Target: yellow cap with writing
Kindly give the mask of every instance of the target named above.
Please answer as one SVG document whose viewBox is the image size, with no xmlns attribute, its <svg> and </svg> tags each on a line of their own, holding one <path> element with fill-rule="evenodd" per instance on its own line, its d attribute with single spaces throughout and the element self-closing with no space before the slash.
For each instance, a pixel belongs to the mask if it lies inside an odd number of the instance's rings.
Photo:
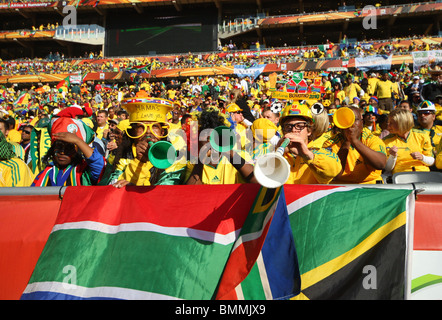
<svg viewBox="0 0 442 320">
<path fill-rule="evenodd" d="M 121 101 L 121 107 L 125 109 L 129 114 L 129 121 L 132 122 L 148 121 L 163 122 L 167 122 L 167 113 L 173 109 L 173 105 L 172 101 L 166 99 L 156 98 L 144 98 L 137 97 L 133 98 L 125 99 Z"/>
</svg>

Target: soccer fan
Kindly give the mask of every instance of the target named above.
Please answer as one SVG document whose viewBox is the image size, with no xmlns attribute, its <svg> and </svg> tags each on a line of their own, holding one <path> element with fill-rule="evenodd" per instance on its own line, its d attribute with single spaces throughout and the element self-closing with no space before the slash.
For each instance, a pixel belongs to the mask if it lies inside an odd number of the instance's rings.
<svg viewBox="0 0 442 320">
<path fill-rule="evenodd" d="M 31 172 L 29 168 L 24 161 L 18 158 L 15 153 L 12 145 L 6 140 L 5 133 L 5 122 L 0 121 L 0 187 L 29 187 L 32 182 L 32 176 Z"/>
<path fill-rule="evenodd" d="M 174 185 L 182 183 L 186 169 L 186 163 L 180 157 L 167 169 L 155 168 L 152 163 L 153 159 L 149 159 L 149 150 L 151 145 L 167 139 L 169 132 L 169 126 L 166 114 L 172 110 L 172 105 L 171 101 L 159 98 L 151 98 L 147 97 L 139 98 L 135 97 L 126 99 L 121 102 L 121 106 L 128 111 L 130 127 L 126 128 L 126 134 L 133 140 L 132 147 L 134 158 L 127 166 L 117 182 L 113 184 L 116 188 L 121 188 L 127 185 L 147 186 L 154 185 Z"/>
<path fill-rule="evenodd" d="M 283 135 L 278 146 L 279 147 L 285 139 L 289 139 L 289 144 L 284 150 L 284 156 L 288 162 L 291 168 L 290 175 L 286 183 L 289 184 L 329 184 L 341 170 L 341 164 L 337 155 L 323 148 L 322 143 L 316 143 L 310 138 L 315 135 L 313 132 L 313 117 L 310 109 L 307 105 L 296 102 L 297 103 L 287 105 L 283 111 L 280 119 Z"/>
<path fill-rule="evenodd" d="M 384 183 L 381 175 L 386 163 L 387 158 L 385 145 L 381 139 L 371 133 L 371 131 L 364 127 L 362 112 L 358 107 L 350 107 L 355 116 L 355 120 L 352 126 L 346 129 L 339 129 L 337 134 L 324 143 L 324 147 L 329 148 L 338 155 L 342 165 L 342 170 L 338 176 L 334 179 L 333 183 L 340 184 L 369 184 Z"/>
<path fill-rule="evenodd" d="M 82 120 L 65 117 L 61 117 L 52 119 L 49 132 L 51 137 L 51 147 L 42 160 L 46 165 L 44 170 L 37 174 L 32 185 L 37 187 L 52 186 L 81 186 L 96 185 L 100 180 L 105 168 L 105 159 L 97 150 L 89 146 L 94 137 L 93 131 Z"/>
<path fill-rule="evenodd" d="M 210 135 L 215 128 L 228 125 L 228 121 L 217 108 L 207 108 L 198 115 L 199 129 L 199 158 L 197 164 L 189 164 L 189 169 L 190 174 L 186 182 L 187 185 L 204 184 L 219 184 L 258 183 L 253 174 L 253 168 L 251 156 L 244 150 L 239 150 L 233 146 L 229 151 L 221 152 L 216 152 L 211 146 Z M 221 135 L 218 139 L 224 139 Z"/>
<path fill-rule="evenodd" d="M 436 110 L 435 105 L 431 102 L 425 99 L 419 106 L 417 110 L 417 114 L 418 126 L 415 128 L 421 130 L 429 135 L 434 152 L 441 139 L 442 135 L 442 126 L 438 125 L 435 125 L 436 114 Z"/>
<path fill-rule="evenodd" d="M 388 150 L 389 156 L 384 170 L 388 173 L 394 174 L 398 172 L 423 171 L 430 171 L 429 167 L 433 165 L 435 160 L 433 156 L 433 151 L 430 138 L 427 134 L 419 130 L 413 129 L 414 125 L 414 121 L 412 115 L 409 111 L 401 109 L 395 109 L 389 114 L 388 129 L 391 134 L 383 139 Z"/>
<path fill-rule="evenodd" d="M 379 102 L 378 103 L 379 108 L 383 110 L 389 111 L 393 110 L 394 105 L 393 104 L 393 100 L 392 98 L 394 95 L 393 83 L 389 80 L 389 75 L 387 71 L 384 71 L 380 80 L 376 84 L 374 91 L 376 96 L 377 96 Z"/>
</svg>

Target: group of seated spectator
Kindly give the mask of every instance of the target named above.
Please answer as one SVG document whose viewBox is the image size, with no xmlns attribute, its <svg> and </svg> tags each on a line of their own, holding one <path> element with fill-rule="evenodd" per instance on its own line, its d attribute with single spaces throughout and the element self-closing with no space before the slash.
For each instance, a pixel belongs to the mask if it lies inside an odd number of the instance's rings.
<svg viewBox="0 0 442 320">
<path fill-rule="evenodd" d="M 439 66 L 433 66 L 425 76 L 394 70 L 367 73 L 325 72 L 319 76 L 323 90 L 319 100 L 289 100 L 272 98 L 275 92 L 286 92 L 285 83 L 291 79 L 288 74 L 280 74 L 275 87 L 267 75 L 262 75 L 256 78 L 200 77 L 167 83 L 147 80 L 122 85 L 117 83 L 92 82 L 56 88 L 41 84 L 36 88 L 17 90 L 15 86 L 0 88 L 1 105 L 0 146 L 1 186 L 43 186 L 112 185 L 119 187 L 131 185 L 259 183 L 252 168 L 261 156 L 282 146 L 284 156 L 291 168 L 287 184 L 360 184 L 389 183 L 392 175 L 398 172 L 415 171 L 438 171 L 442 169 L 442 106 L 442 72 Z M 149 151 L 159 141 L 168 141 L 174 152 L 168 167 L 158 167 Z M 236 142 L 229 150 L 217 150 L 210 135 L 217 126 L 230 128 L 224 135 L 234 135 Z M 354 121 L 348 129 L 336 125 L 334 115 L 342 108 L 347 108 L 354 113 Z M 22 97 L 21 104 L 16 103 L 18 97 Z"/>
</svg>

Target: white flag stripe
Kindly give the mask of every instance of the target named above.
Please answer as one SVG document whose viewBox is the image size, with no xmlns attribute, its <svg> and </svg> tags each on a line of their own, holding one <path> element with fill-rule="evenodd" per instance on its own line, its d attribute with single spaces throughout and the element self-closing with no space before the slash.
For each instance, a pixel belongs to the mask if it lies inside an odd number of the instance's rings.
<svg viewBox="0 0 442 320">
<path fill-rule="evenodd" d="M 273 296 L 271 290 L 269 280 L 267 274 L 265 265 L 262 254 L 262 251 L 261 251 L 256 261 L 259 272 L 260 277 L 264 292 L 266 300 L 273 300 Z"/>
<path fill-rule="evenodd" d="M 257 232 L 244 234 L 238 238 L 233 248 L 232 247 L 232 252 L 242 244 L 245 242 L 252 241 L 258 239 L 262 234 L 265 228 L 265 227 L 269 222 L 271 218 L 272 218 L 278 204 L 279 200 L 279 197 L 278 200 L 274 202 L 270 208 L 269 209 L 263 223 L 263 227 Z"/>
<path fill-rule="evenodd" d="M 351 187 L 340 187 L 336 188 L 332 188 L 334 189 L 316 191 L 309 194 L 296 200 L 293 202 L 287 205 L 288 213 L 289 215 L 302 208 L 322 198 L 330 195 L 331 194 L 338 192 L 345 192 L 350 191 L 355 189 L 357 188 Z"/>
<path fill-rule="evenodd" d="M 154 232 L 172 236 L 186 237 L 195 238 L 199 240 L 212 242 L 224 245 L 228 245 L 234 243 L 238 237 L 240 230 L 233 231 L 225 235 L 213 232 L 206 231 L 182 227 L 166 227 L 150 223 L 124 223 L 116 226 L 93 221 L 83 221 L 79 222 L 72 222 L 54 225 L 51 233 L 62 230 L 66 230 L 83 229 L 100 232 L 108 234 L 116 234 L 120 232 L 132 232 L 137 231 L 150 232 Z"/>
<path fill-rule="evenodd" d="M 26 294 L 37 292 L 48 292 L 64 294 L 82 298 L 106 298 L 130 300 L 179 300 L 178 298 L 161 294 L 117 287 L 97 287 L 91 288 L 60 282 L 38 282 L 34 283 L 28 284 L 23 293 Z"/>
</svg>

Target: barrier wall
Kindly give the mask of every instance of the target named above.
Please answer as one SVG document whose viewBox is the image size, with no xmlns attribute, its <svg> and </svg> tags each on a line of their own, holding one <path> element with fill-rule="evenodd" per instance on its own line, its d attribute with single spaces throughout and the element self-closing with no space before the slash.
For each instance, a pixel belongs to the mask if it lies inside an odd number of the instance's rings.
<svg viewBox="0 0 442 320">
<path fill-rule="evenodd" d="M 0 300 L 12 300 L 19 299 L 26 286 L 51 231 L 59 210 L 65 188 L 50 187 L 46 188 L 0 188 L 0 205 L 2 209 L 0 215 Z M 442 227 L 442 186 L 435 184 L 416 184 L 414 185 L 389 185 L 371 186 L 376 188 L 418 189 L 414 210 L 410 209 L 411 216 L 414 212 L 414 221 L 408 226 L 414 229 L 413 251 L 412 262 L 411 279 L 411 294 L 408 299 L 442 299 Z M 298 188 L 301 186 L 289 185 L 284 188 Z"/>
</svg>

